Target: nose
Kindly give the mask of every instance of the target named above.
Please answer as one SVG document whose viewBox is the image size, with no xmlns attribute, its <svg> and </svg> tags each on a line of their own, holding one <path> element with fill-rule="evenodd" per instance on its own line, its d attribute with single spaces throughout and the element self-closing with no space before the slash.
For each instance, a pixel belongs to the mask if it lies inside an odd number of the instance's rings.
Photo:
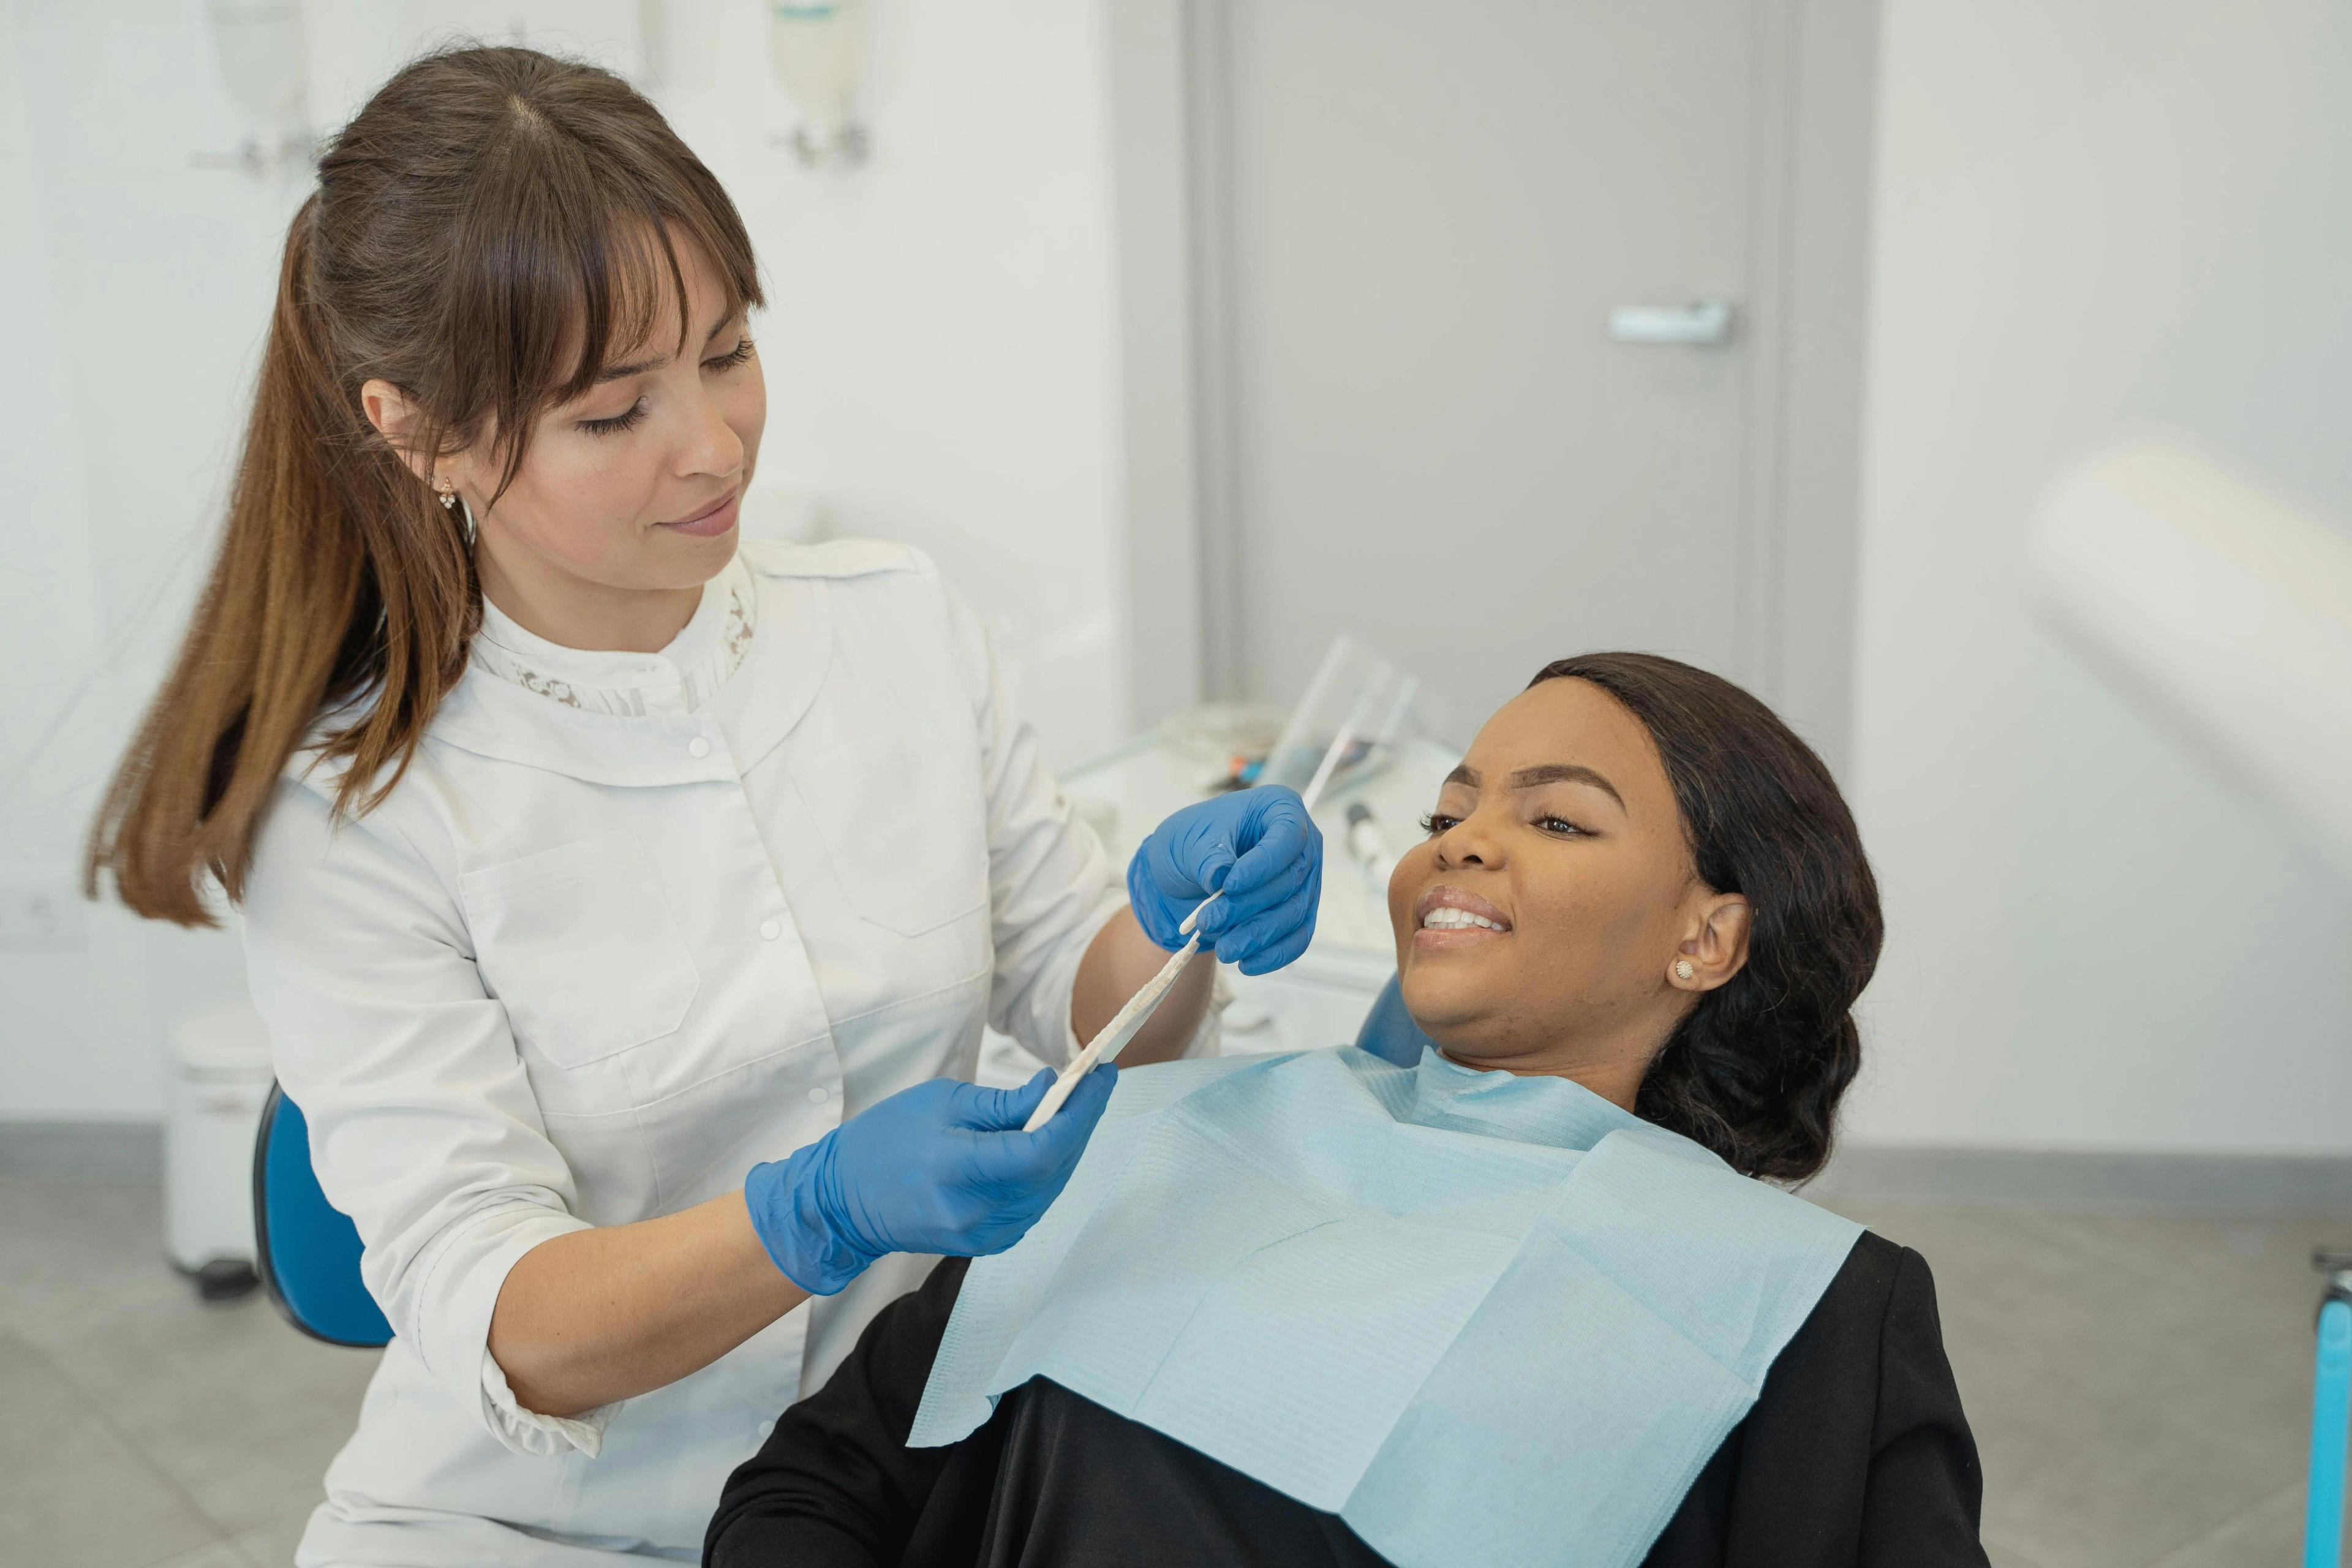
<svg viewBox="0 0 2352 1568">
<path fill-rule="evenodd" d="M 731 477 L 742 468 L 745 450 L 742 439 L 727 419 L 718 401 L 705 394 L 695 401 L 694 425 L 679 453 L 680 478 Z"/>
<path fill-rule="evenodd" d="M 1496 868 L 1503 863 L 1503 852 L 1498 837 L 1491 831 L 1488 809 L 1482 805 L 1445 832 L 1436 842 L 1439 869 L 1475 866 L 1485 868 Z"/>
</svg>

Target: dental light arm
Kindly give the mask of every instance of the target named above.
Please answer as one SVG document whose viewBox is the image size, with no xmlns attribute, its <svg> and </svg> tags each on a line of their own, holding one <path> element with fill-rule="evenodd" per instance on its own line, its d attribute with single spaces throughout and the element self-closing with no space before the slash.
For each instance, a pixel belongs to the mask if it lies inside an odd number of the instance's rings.
<svg viewBox="0 0 2352 1568">
<path fill-rule="evenodd" d="M 2167 446 L 2143 445 L 2103 454 L 2067 473 L 2045 500 L 2028 545 L 2043 605 L 2063 632 L 2132 694 L 2294 812 L 2347 874 L 2352 874 L 2352 533 L 2321 521 L 2201 458 Z"/>
</svg>

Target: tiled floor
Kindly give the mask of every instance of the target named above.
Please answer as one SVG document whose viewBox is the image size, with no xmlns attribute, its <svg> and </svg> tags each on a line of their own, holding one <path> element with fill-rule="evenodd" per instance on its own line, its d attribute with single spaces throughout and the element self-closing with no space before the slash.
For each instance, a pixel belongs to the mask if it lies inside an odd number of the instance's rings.
<svg viewBox="0 0 2352 1568">
<path fill-rule="evenodd" d="M 2307 1345 L 2316 1289 L 2305 1260 L 2315 1241 L 2352 1239 L 2352 1221 L 2117 1218 L 2016 1211 L 1855 1208 L 1854 1216 L 1926 1254 L 1937 1272 L 1948 1340 L 1988 1470 L 1985 1542 L 2001 1568 L 2250 1568 L 2298 1562 Z M 257 1299 L 209 1310 L 162 1266 L 155 1188 L 91 1181 L 46 1182 L 0 1175 L 0 1563 L 100 1568 L 247 1568 L 288 1563 L 326 1462 L 347 1431 L 373 1357 L 302 1340 Z"/>
</svg>

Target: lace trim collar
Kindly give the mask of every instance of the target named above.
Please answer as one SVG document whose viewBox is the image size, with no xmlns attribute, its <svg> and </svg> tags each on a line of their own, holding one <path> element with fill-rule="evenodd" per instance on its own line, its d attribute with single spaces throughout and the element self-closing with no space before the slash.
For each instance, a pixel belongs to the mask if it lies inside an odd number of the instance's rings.
<svg viewBox="0 0 2352 1568">
<path fill-rule="evenodd" d="M 492 674 L 568 707 L 611 715 L 680 715 L 698 711 L 743 663 L 757 625 L 757 595 L 751 573 L 740 555 L 706 585 L 694 616 L 669 645 L 655 655 L 565 647 L 528 631 L 486 599 L 482 605 L 483 623 L 472 647 L 472 661 Z"/>
</svg>

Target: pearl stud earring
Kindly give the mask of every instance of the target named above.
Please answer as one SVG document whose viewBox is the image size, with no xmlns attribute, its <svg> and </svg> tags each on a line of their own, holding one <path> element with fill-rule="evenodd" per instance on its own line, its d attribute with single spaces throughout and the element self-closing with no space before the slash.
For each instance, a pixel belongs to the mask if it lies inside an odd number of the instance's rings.
<svg viewBox="0 0 2352 1568">
<path fill-rule="evenodd" d="M 1695 978 L 1696 973 L 1695 965 L 1685 958 L 1676 960 L 1673 966 L 1673 973 L 1678 981 L 1688 982 Z"/>
</svg>

